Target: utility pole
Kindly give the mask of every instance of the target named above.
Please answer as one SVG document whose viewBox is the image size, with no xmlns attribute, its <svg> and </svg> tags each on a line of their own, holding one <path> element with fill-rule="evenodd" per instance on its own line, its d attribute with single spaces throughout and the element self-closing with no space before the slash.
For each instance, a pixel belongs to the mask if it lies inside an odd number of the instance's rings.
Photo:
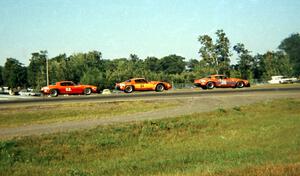
<svg viewBox="0 0 300 176">
<path fill-rule="evenodd" d="M 46 79 L 47 83 L 47 86 L 49 86 L 49 71 L 48 66 L 49 68 L 48 59 L 47 55 L 45 55 L 46 61 L 46 77 L 47 81 Z"/>
</svg>

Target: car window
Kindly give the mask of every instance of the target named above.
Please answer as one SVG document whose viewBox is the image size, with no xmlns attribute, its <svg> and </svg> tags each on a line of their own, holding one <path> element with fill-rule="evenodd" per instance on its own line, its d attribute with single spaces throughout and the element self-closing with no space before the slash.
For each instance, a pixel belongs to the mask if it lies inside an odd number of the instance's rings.
<svg viewBox="0 0 300 176">
<path fill-rule="evenodd" d="M 61 83 L 61 86 L 74 86 L 74 83 L 72 82 L 65 82 Z"/>
<path fill-rule="evenodd" d="M 138 79 L 134 81 L 137 83 L 146 83 L 148 82 L 144 79 Z"/>
</svg>

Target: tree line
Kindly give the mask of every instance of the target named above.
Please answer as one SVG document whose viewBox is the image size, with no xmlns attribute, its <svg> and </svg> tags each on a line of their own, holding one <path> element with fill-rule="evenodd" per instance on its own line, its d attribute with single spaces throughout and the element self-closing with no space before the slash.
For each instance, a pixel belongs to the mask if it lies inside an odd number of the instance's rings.
<svg viewBox="0 0 300 176">
<path fill-rule="evenodd" d="M 174 54 L 159 58 L 152 56 L 141 59 L 136 54 L 132 54 L 127 58 L 107 59 L 103 59 L 101 51 L 92 51 L 85 53 L 76 53 L 69 56 L 62 54 L 49 59 L 47 51 L 41 51 L 32 53 L 28 67 L 13 58 L 7 58 L 4 66 L 0 66 L 0 85 L 13 88 L 18 87 L 24 87 L 39 88 L 46 85 L 47 61 L 50 84 L 62 80 L 71 80 L 77 83 L 96 85 L 101 88 L 113 88 L 116 82 L 120 82 L 132 77 L 144 77 L 150 80 L 162 80 L 174 83 L 191 83 L 196 79 L 212 74 L 225 74 L 232 77 L 237 77 L 254 81 L 262 82 L 268 80 L 273 75 L 300 76 L 300 37 L 299 33 L 293 34 L 283 40 L 279 45 L 277 51 L 269 51 L 263 54 L 258 54 L 254 55 L 247 49 L 243 43 L 237 43 L 231 47 L 230 42 L 228 38 L 223 30 L 217 30 L 215 34 L 215 42 L 210 35 L 203 35 L 199 36 L 198 41 L 200 42 L 199 59 L 192 59 L 188 60 L 182 56 L 179 56 Z M 235 52 L 237 63 L 231 65 L 231 60 Z"/>
</svg>

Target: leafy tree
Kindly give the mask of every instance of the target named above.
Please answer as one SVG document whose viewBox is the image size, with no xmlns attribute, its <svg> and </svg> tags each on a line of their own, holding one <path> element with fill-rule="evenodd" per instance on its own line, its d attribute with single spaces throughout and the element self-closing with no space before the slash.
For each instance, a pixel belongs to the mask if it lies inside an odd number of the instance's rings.
<svg viewBox="0 0 300 176">
<path fill-rule="evenodd" d="M 180 56 L 174 55 L 168 55 L 170 56 L 166 56 L 162 58 L 161 57 L 160 64 L 162 69 L 164 73 L 169 74 L 178 74 L 182 73 L 185 69 L 186 63 L 184 62 L 185 58 Z"/>
<path fill-rule="evenodd" d="M 217 30 L 216 35 L 217 35 L 217 39 L 215 45 L 211 37 L 207 35 L 203 35 L 198 38 L 198 40 L 201 44 L 203 46 L 199 49 L 199 53 L 202 58 L 203 62 L 204 62 L 206 67 L 210 67 L 206 70 L 210 70 L 213 69 L 213 73 L 217 73 L 217 74 L 221 73 L 225 74 L 229 74 L 230 64 L 230 58 L 231 54 L 229 50 L 230 46 L 229 44 L 229 40 L 223 30 Z"/>
<path fill-rule="evenodd" d="M 203 46 L 199 49 L 199 53 L 202 58 L 202 60 L 200 61 L 202 65 L 203 66 L 209 70 L 211 69 L 209 68 L 213 69 L 213 72 L 208 74 L 217 73 L 219 73 L 219 63 L 217 59 L 217 55 L 215 51 L 215 46 L 213 42 L 211 37 L 207 35 L 203 35 L 199 37 L 198 40 L 202 45 Z"/>
<path fill-rule="evenodd" d="M 68 62 L 69 58 L 67 58 L 66 54 L 61 54 L 49 60 L 49 75 L 50 83 L 52 83 L 63 80 L 70 80 L 70 76 L 71 74 L 68 66 Z"/>
<path fill-rule="evenodd" d="M 195 71 L 197 66 L 199 66 L 199 61 L 195 59 L 190 59 L 187 63 L 187 67 L 188 71 L 192 71 L 191 72 Z"/>
<path fill-rule="evenodd" d="M 28 82 L 30 86 L 37 88 L 39 88 L 46 85 L 46 67 L 47 51 L 42 51 L 38 52 L 32 53 L 32 56 L 30 60 L 30 63 L 27 70 L 28 78 Z"/>
<path fill-rule="evenodd" d="M 139 58 L 136 54 L 130 54 L 129 58 L 128 67 L 128 71 L 130 71 L 133 78 L 134 77 L 144 77 L 145 75 L 145 67 L 143 61 L 140 59 Z"/>
<path fill-rule="evenodd" d="M 1 65 L 0 68 L 0 86 L 4 85 L 3 75 L 3 71 L 4 69 Z"/>
<path fill-rule="evenodd" d="M 27 80 L 26 73 L 26 67 L 25 67 L 17 60 L 13 58 L 7 58 L 4 68 L 3 75 L 3 77 L 5 85 L 12 88 L 23 87 L 26 85 Z"/>
<path fill-rule="evenodd" d="M 230 58 L 231 54 L 229 50 L 230 46 L 229 40 L 226 36 L 225 32 L 222 30 L 217 30 L 216 34 L 217 36 L 217 38 L 215 46 L 215 51 L 217 56 L 219 71 L 221 73 L 229 75 L 230 74 L 229 69 L 230 71 Z"/>
<path fill-rule="evenodd" d="M 233 48 L 237 53 L 239 58 L 238 61 L 238 69 L 240 72 L 241 77 L 244 79 L 251 79 L 253 78 L 254 64 L 254 58 L 250 55 L 250 51 L 249 51 L 245 48 L 244 44 L 240 43 L 237 43 Z"/>
<path fill-rule="evenodd" d="M 280 51 L 276 52 L 271 52 L 269 51 L 263 55 L 263 57 L 260 63 L 262 67 L 263 71 L 263 79 L 266 80 L 270 79 L 272 77 L 270 76 L 279 75 L 291 75 L 293 71 L 287 55 Z"/>
<path fill-rule="evenodd" d="M 83 75 L 81 78 L 80 83 L 85 84 L 90 84 L 98 86 L 102 86 L 102 82 L 104 81 L 104 73 L 99 70 L 100 69 L 94 68 L 90 70 L 89 69 L 86 73 L 85 71 Z"/>
<path fill-rule="evenodd" d="M 145 69 L 150 71 L 156 73 L 160 72 L 161 68 L 159 63 L 159 59 L 155 57 L 147 57 L 144 62 L 145 68 Z"/>
<path fill-rule="evenodd" d="M 293 68 L 293 73 L 296 75 L 300 75 L 300 34 L 298 33 L 294 34 L 293 34 L 287 38 L 283 40 L 279 46 L 279 49 L 283 50 L 289 57 L 289 58 L 294 69 Z"/>
<path fill-rule="evenodd" d="M 84 73 L 88 72 L 89 70 L 93 70 L 97 69 L 103 72 L 104 72 L 104 64 L 101 58 L 102 58 L 102 56 L 101 52 L 95 51 L 91 51 L 93 52 L 86 53 L 82 53 L 74 54 L 69 57 L 68 66 L 69 69 L 71 74 L 69 78 L 73 81 L 78 83 L 79 81 L 80 83 L 82 76 L 83 78 Z"/>
</svg>

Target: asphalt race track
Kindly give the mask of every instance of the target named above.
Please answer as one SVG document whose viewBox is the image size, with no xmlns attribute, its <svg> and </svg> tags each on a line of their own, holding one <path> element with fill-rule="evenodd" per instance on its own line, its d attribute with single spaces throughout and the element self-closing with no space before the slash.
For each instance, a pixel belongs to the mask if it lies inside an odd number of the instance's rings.
<svg viewBox="0 0 300 176">
<path fill-rule="evenodd" d="M 72 96 L 63 96 L 61 95 L 57 97 L 49 97 L 45 96 L 36 98 L 29 98 L 6 100 L 0 100 L 0 104 L 14 104 L 35 103 L 39 103 L 62 102 L 86 101 L 113 101 L 115 100 L 122 101 L 147 98 L 156 98 L 156 99 L 160 98 L 162 99 L 168 97 L 195 97 L 205 95 L 213 95 L 228 94 L 232 94 L 256 92 L 263 92 L 296 91 L 300 91 L 300 87 L 286 87 L 284 88 L 258 88 L 228 89 L 201 90 L 198 89 L 185 91 L 175 91 L 153 92 L 136 92 L 128 94 L 122 93 L 106 95 L 98 94 L 87 96 L 83 95 L 79 96 L 78 95 Z"/>
</svg>

